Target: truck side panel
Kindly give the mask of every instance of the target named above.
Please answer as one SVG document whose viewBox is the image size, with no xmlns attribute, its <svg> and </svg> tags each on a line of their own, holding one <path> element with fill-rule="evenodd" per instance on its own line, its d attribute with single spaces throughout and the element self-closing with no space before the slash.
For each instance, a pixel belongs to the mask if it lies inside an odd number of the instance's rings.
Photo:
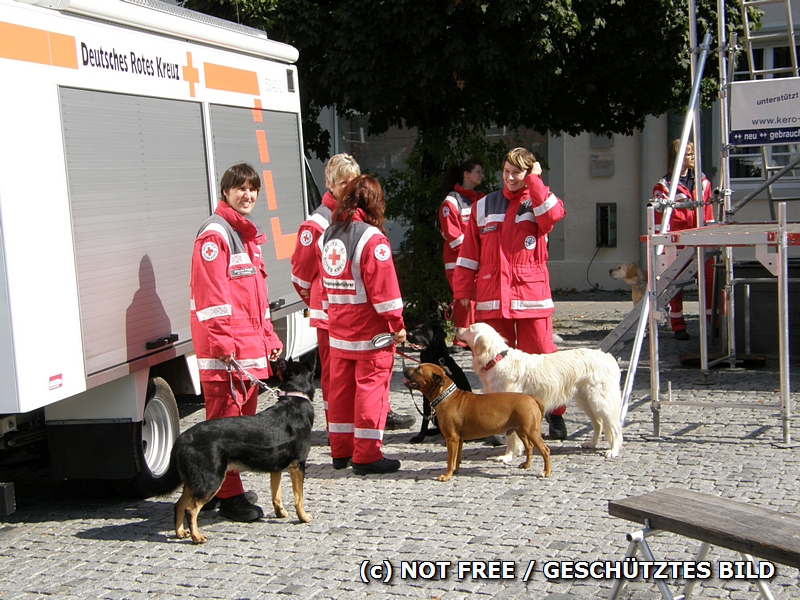
<svg viewBox="0 0 800 600">
<path fill-rule="evenodd" d="M 178 345 L 190 339 L 188 300 L 190 255 L 197 229 L 209 214 L 209 191 L 204 146 L 201 103 L 63 88 L 60 92 L 83 339 L 87 376 L 141 358 L 152 351 L 146 345 L 176 333 Z"/>
</svg>

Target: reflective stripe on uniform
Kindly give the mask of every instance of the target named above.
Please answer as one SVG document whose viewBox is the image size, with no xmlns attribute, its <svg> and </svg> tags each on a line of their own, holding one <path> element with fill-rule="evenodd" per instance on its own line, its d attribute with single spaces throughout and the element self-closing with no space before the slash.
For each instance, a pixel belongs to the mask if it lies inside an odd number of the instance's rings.
<svg viewBox="0 0 800 600">
<path fill-rule="evenodd" d="M 551 193 L 543 203 L 539 206 L 533 209 L 533 211 L 535 216 L 540 216 L 544 214 L 552 208 L 558 204 L 558 199 L 555 195 Z"/>
<path fill-rule="evenodd" d="M 500 300 L 493 300 L 495 301 L 476 302 L 475 307 L 476 310 L 486 311 L 491 310 L 499 310 L 500 306 Z"/>
<path fill-rule="evenodd" d="M 228 365 L 216 358 L 198 358 L 197 361 L 199 369 L 204 370 L 228 370 Z M 266 357 L 260 357 L 262 358 L 250 359 L 243 359 L 237 358 L 236 361 L 243 369 L 262 369 L 268 367 L 268 362 Z"/>
<path fill-rule="evenodd" d="M 354 438 L 365 439 L 382 440 L 383 436 L 383 431 L 375 429 L 368 429 L 354 428 Z"/>
<path fill-rule="evenodd" d="M 292 282 L 296 284 L 303 289 L 310 289 L 312 283 L 301 279 L 295 275 L 293 274 L 292 273 L 291 280 Z"/>
<path fill-rule="evenodd" d="M 464 234 L 462 234 L 449 243 L 449 246 L 454 249 L 461 245 L 464 239 Z"/>
<path fill-rule="evenodd" d="M 214 318 L 229 316 L 232 314 L 232 309 L 230 304 L 224 304 L 226 305 L 214 306 L 196 311 L 196 315 L 199 321 L 202 322 Z"/>
<path fill-rule="evenodd" d="M 357 341 L 351 341 L 341 340 L 330 336 L 330 346 L 337 349 L 353 351 L 370 351 L 376 349 L 371 340 Z"/>
<path fill-rule="evenodd" d="M 314 309 L 310 309 L 309 315 L 311 319 L 324 320 L 328 321 L 328 315 L 324 310 Z"/>
<path fill-rule="evenodd" d="M 354 423 L 336 423 L 328 422 L 328 431 L 331 433 L 354 433 Z"/>
<path fill-rule="evenodd" d="M 380 314 L 392 311 L 398 309 L 402 309 L 403 305 L 402 298 L 398 298 L 392 300 L 380 303 L 373 304 L 375 311 Z"/>
<path fill-rule="evenodd" d="M 478 270 L 479 266 L 479 262 L 461 257 L 459 256 L 455 265 L 467 268 L 473 270 Z"/>
<path fill-rule="evenodd" d="M 513 300 L 511 303 L 511 310 L 538 310 L 554 308 L 554 304 L 551 298 L 544 300 L 529 301 L 521 300 Z"/>
<path fill-rule="evenodd" d="M 230 266 L 237 265 L 248 264 L 252 264 L 252 261 L 247 253 L 239 253 L 235 254 L 231 254 L 230 259 Z"/>
</svg>

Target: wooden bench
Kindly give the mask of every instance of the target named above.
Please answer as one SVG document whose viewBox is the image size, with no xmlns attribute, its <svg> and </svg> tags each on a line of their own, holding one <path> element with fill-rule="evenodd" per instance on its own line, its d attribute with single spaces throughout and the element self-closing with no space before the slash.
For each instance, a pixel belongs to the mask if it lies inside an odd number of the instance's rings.
<svg viewBox="0 0 800 600">
<path fill-rule="evenodd" d="M 654 560 L 646 540 L 647 536 L 657 532 L 669 532 L 702 541 L 695 561 L 704 561 L 711 545 L 728 549 L 740 553 L 744 560 L 756 564 L 752 556 L 800 569 L 800 517 L 683 489 L 669 488 L 642 495 L 609 502 L 609 515 L 644 524 L 646 529 L 628 535 L 629 547 L 626 557 L 633 558 L 640 549 L 647 560 Z M 673 597 L 663 580 L 655 582 L 666 600 L 689 599 L 697 579 L 687 580 L 683 596 Z M 756 579 L 762 597 L 772 599 L 766 580 Z M 616 583 L 611 598 L 618 598 L 625 580 L 621 577 Z"/>
</svg>

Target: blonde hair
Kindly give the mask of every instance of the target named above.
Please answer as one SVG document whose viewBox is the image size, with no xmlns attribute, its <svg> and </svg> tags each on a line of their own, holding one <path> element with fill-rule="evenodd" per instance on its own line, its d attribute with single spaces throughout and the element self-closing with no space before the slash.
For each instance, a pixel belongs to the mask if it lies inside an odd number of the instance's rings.
<svg viewBox="0 0 800 600">
<path fill-rule="evenodd" d="M 329 189 L 336 185 L 359 176 L 361 174 L 359 165 L 351 155 L 344 153 L 332 156 L 329 160 L 325 168 L 325 175 L 326 187 Z"/>
<path fill-rule="evenodd" d="M 681 139 L 677 139 L 673 140 L 669 147 L 668 158 L 668 168 L 671 170 L 673 167 L 679 151 Z M 694 152 L 694 146 L 693 142 L 689 141 L 686 147 L 686 153 L 691 148 Z"/>
<path fill-rule="evenodd" d="M 518 147 L 509 151 L 504 160 L 504 164 L 506 162 L 524 171 L 532 169 L 537 162 L 533 154 L 525 148 Z"/>
</svg>

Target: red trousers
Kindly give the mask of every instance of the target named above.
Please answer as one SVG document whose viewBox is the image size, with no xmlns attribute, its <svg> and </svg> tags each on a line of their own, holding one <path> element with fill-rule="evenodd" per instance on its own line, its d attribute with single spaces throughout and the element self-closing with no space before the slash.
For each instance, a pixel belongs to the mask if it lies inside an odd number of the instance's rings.
<svg viewBox="0 0 800 600">
<path fill-rule="evenodd" d="M 330 346 L 329 333 L 327 329 L 317 328 L 318 350 L 320 365 L 320 383 L 323 399 L 323 404 L 326 422 L 326 430 L 328 421 L 328 404 L 330 381 Z"/>
<path fill-rule="evenodd" d="M 455 328 L 461 328 L 465 329 L 475 322 L 475 303 L 471 300 L 469 304 L 469 309 L 465 308 L 459 300 L 454 300 L 453 307 L 452 320 Z M 453 286 L 453 270 L 446 271 L 446 276 L 452 292 Z"/>
<path fill-rule="evenodd" d="M 669 303 L 669 313 L 671 329 L 673 331 L 685 330 L 687 326 L 683 314 L 682 292 L 678 292 Z M 705 276 L 706 306 L 706 318 L 710 319 L 712 308 L 713 280 L 714 270 L 713 263 L 713 259 L 708 259 L 705 264 L 704 272 Z"/>
<path fill-rule="evenodd" d="M 358 360 L 347 359 L 332 355 L 330 359 L 331 376 L 328 403 L 328 425 L 332 459 L 351 457 L 354 464 L 365 464 L 380 460 L 383 456 L 381 449 L 386 418 L 389 411 L 389 388 L 394 357 L 392 352 L 386 352 L 374 359 Z"/>
<path fill-rule="evenodd" d="M 236 399 L 231 395 L 231 386 L 229 381 L 200 381 L 205 401 L 206 413 L 206 420 L 225 417 L 234 417 L 242 415 L 252 415 L 256 414 L 259 387 L 248 381 L 244 383 L 237 381 L 234 377 L 234 388 L 236 392 Z M 238 470 L 232 470 L 227 472 L 225 479 L 216 496 L 221 499 L 228 498 L 242 494 L 244 491 Z M 246 389 L 246 398 L 242 397 Z"/>
<path fill-rule="evenodd" d="M 507 342 L 510 347 L 518 349 L 530 354 L 547 354 L 556 352 L 557 348 L 552 340 L 553 334 L 551 317 L 520 319 L 489 319 L 485 322 L 493 327 Z M 550 414 L 557 416 L 563 415 L 566 409 L 566 404 L 553 409 Z"/>
</svg>

